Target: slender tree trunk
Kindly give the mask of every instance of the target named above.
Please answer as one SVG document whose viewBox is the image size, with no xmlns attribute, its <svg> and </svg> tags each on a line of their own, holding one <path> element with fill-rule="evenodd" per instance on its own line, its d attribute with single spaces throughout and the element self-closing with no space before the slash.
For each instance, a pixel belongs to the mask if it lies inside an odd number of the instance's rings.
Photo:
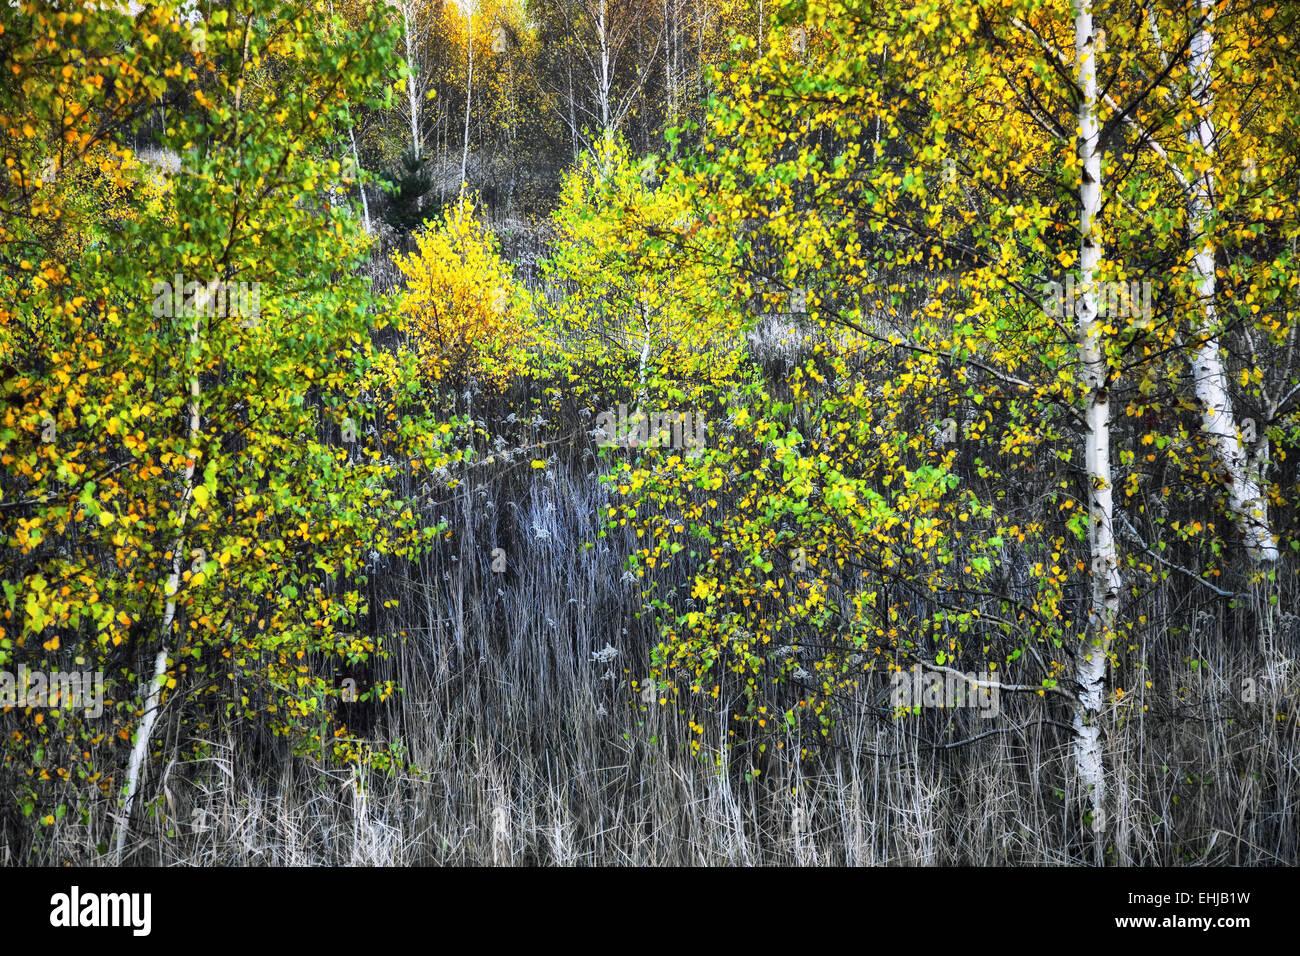
<svg viewBox="0 0 1300 956">
<path fill-rule="evenodd" d="M 203 309 L 196 307 L 196 314 L 190 330 L 190 358 L 191 366 L 188 440 L 189 458 L 183 473 L 183 488 L 177 536 L 172 540 L 172 567 L 166 583 L 166 601 L 159 633 L 159 646 L 141 720 L 129 759 L 126 785 L 116 839 L 115 859 L 118 865 L 122 863 L 126 838 L 130 830 L 134 803 L 153 731 L 161 704 L 169 653 L 173 640 L 186 537 L 185 530 L 193 495 L 196 462 L 192 454 L 201 430 L 200 407 L 200 383 L 198 373 L 198 345 Z"/>
<path fill-rule="evenodd" d="M 401 7 L 403 18 L 406 59 L 408 67 L 407 89 L 410 124 L 411 148 L 414 159 L 419 161 L 424 153 L 420 129 L 419 102 L 416 79 L 416 63 L 414 47 L 415 40 L 409 2 L 403 2 Z M 424 194 L 416 196 L 417 210 L 424 211 Z"/>
<path fill-rule="evenodd" d="M 363 223 L 366 234 L 370 235 L 372 231 L 368 202 L 361 176 L 361 165 L 353 127 L 349 121 L 348 130 L 354 167 L 356 171 L 358 180 L 358 189 L 363 209 Z"/>
<path fill-rule="evenodd" d="M 600 160 L 603 179 L 610 174 L 615 134 L 613 114 L 611 65 L 606 0 L 599 0 L 597 7 L 595 20 L 596 34 L 599 51 L 599 62 L 595 66 L 596 73 L 595 78 L 601 129 L 601 139 Z"/>
<path fill-rule="evenodd" d="M 415 75 L 416 64 L 414 52 L 414 39 L 411 21 L 408 11 L 408 4 L 403 3 L 402 8 L 406 56 L 408 67 L 407 90 L 410 115 L 410 124 L 411 146 L 414 157 L 419 160 L 423 152 L 420 133 L 419 106 Z"/>
<path fill-rule="evenodd" d="M 363 209 L 363 222 L 365 231 L 368 236 L 371 232 L 371 225 L 367 199 L 361 177 L 361 169 L 354 131 L 350 116 L 350 108 L 345 106 L 347 122 L 353 165 L 356 170 L 358 189 Z M 329 7 L 330 15 L 334 15 L 334 6 L 332 0 Z"/>
<path fill-rule="evenodd" d="M 647 375 L 652 343 L 652 331 L 649 313 L 643 312 L 643 340 L 639 358 L 637 405 L 638 410 L 644 412 L 647 398 Z"/>
<path fill-rule="evenodd" d="M 1077 81 L 1081 94 L 1078 114 L 1081 179 L 1079 190 L 1080 276 L 1081 293 L 1075 307 L 1088 432 L 1085 458 L 1089 492 L 1088 504 L 1092 586 L 1088 633 L 1082 646 L 1077 648 L 1073 671 L 1078 693 L 1073 716 L 1077 776 L 1082 798 L 1091 812 L 1095 862 L 1103 863 L 1106 785 L 1099 727 L 1110 642 L 1118 610 L 1120 583 L 1116 544 L 1113 532 L 1113 498 L 1110 446 L 1109 374 L 1106 358 L 1104 322 L 1099 321 L 1095 281 L 1102 250 L 1096 219 L 1100 213 L 1102 166 L 1095 45 L 1092 0 L 1075 0 L 1075 41 Z"/>
<path fill-rule="evenodd" d="M 473 81 L 473 48 L 474 44 L 473 29 L 473 18 L 474 12 L 472 2 L 468 8 L 468 20 L 467 39 L 468 57 L 465 116 L 463 143 L 461 177 L 461 198 L 463 203 L 465 187 L 467 183 L 467 166 L 470 137 L 470 127 Z"/>
<path fill-rule="evenodd" d="M 666 116 L 666 125 L 670 126 L 675 125 L 677 110 L 677 91 L 676 87 L 673 51 L 673 33 L 670 0 L 664 0 L 663 7 L 665 54 L 665 92 L 667 97 Z"/>
<path fill-rule="evenodd" d="M 439 108 L 438 133 L 438 148 L 437 155 L 440 162 L 445 164 L 449 158 L 450 140 L 450 105 L 447 97 L 440 94 L 439 101 L 448 105 L 444 108 L 441 104 Z M 438 183 L 440 204 L 446 206 L 446 181 L 444 176 L 438 176 Z M 446 92 L 445 88 L 442 92 Z"/>
<path fill-rule="evenodd" d="M 573 76 L 572 48 L 570 44 L 567 48 L 568 76 L 568 91 L 569 125 L 571 134 L 572 150 L 572 157 L 576 160 L 579 154 L 578 131 L 575 108 Z"/>
<path fill-rule="evenodd" d="M 599 0 L 597 11 L 596 28 L 599 51 L 599 73 L 597 77 L 598 104 L 600 111 L 602 137 L 607 146 L 612 142 L 614 133 L 612 119 L 612 84 L 606 0 Z"/>
<path fill-rule="evenodd" d="M 1191 44 L 1192 97 L 1199 120 L 1187 131 L 1188 142 L 1205 156 L 1204 172 L 1191 178 L 1188 200 L 1188 229 L 1193 242 L 1197 244 L 1191 263 L 1200 307 L 1194 332 L 1198 342 L 1192 358 L 1194 389 L 1201 411 L 1201 425 L 1220 468 L 1228 512 L 1242 533 L 1246 552 L 1254 563 L 1274 563 L 1280 555 L 1270 526 L 1267 497 L 1262 486 L 1269 459 L 1268 438 L 1261 433 L 1253 460 L 1244 447 L 1235 418 L 1219 339 L 1214 241 L 1207 231 L 1213 212 L 1214 181 L 1209 162 L 1214 153 L 1215 131 L 1212 119 L 1213 97 L 1211 76 L 1213 64 L 1213 0 L 1200 0 L 1201 24 Z"/>
</svg>

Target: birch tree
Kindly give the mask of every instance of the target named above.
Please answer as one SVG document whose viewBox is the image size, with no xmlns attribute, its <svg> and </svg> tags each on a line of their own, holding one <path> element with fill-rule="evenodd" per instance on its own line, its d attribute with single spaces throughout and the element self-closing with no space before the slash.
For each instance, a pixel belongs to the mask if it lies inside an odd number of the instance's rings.
<svg viewBox="0 0 1300 956">
<path fill-rule="evenodd" d="M 1157 189 L 1145 180 L 1109 180 L 1113 131 L 1099 70 L 1105 47 L 1089 1 L 1065 5 L 923 4 L 857 7 L 851 31 L 830 4 L 781 9 L 767 35 L 770 53 L 727 77 L 733 92 L 712 117 L 715 153 L 698 161 L 698 187 L 710 226 L 739 235 L 738 262 L 759 313 L 788 312 L 829 355 L 801 370 L 796 395 L 810 400 L 810 411 L 781 453 L 783 473 L 808 484 L 781 515 L 738 514 L 746 541 L 771 541 L 754 560 L 749 591 L 719 557 L 699 579 L 696 594 L 711 593 L 709 613 L 665 616 L 664 673 L 689 661 L 701 686 L 711 661 L 729 660 L 752 678 L 745 690 L 757 722 L 776 705 L 793 727 L 812 719 L 825 735 L 834 696 L 860 686 L 844 662 L 869 651 L 891 653 L 894 666 L 944 666 L 964 633 L 997 634 L 1008 664 L 1044 640 L 1069 648 L 1065 660 L 1043 661 L 1036 680 L 998 682 L 1003 691 L 1040 693 L 1067 707 L 1081 840 L 1098 862 L 1109 849 L 1103 735 L 1111 697 L 1107 674 L 1112 644 L 1133 623 L 1121 620 L 1124 558 L 1116 533 L 1117 488 L 1130 488 L 1114 464 L 1115 397 L 1129 352 L 1145 335 L 1141 323 L 1109 308 L 1133 243 L 1111 244 L 1123 190 Z M 801 553 L 818 568 L 783 627 L 801 629 L 835 620 L 848 641 L 821 660 L 822 687 L 794 682 L 788 695 L 759 693 L 758 676 L 774 663 L 761 646 L 793 640 L 769 614 L 760 628 L 749 608 L 765 587 L 793 586 L 776 546 L 788 532 L 796 522 Z M 1015 484 L 1029 477 L 1022 465 L 1048 457 L 1070 476 L 1042 489 L 1066 516 L 1057 534 L 1025 515 Z M 963 594 L 996 581 L 1009 544 L 1029 557 L 1032 601 L 1006 591 L 1000 605 L 974 609 Z M 769 442 L 791 425 L 781 405 L 756 401 L 735 414 Z M 869 387 L 855 367 L 884 375 L 875 402 L 863 390 L 832 402 L 813 386 L 825 377 Z M 955 470 L 957 444 L 971 449 L 988 493 L 976 494 Z M 780 494 L 757 474 L 732 492 L 732 500 L 774 502 Z M 1065 278 L 1071 290 L 1066 310 L 1049 309 L 1044 285 Z M 842 427 L 857 438 L 833 454 L 814 452 Z M 922 426 L 927 414 L 953 435 L 929 446 Z M 1065 608 L 1071 578 L 1088 594 L 1078 611 Z M 918 596 L 885 607 L 878 596 L 901 587 Z M 711 467 L 753 451 L 738 438 Z M 866 581 L 845 594 L 840 576 L 852 566 Z M 737 648 L 725 637 L 737 628 L 762 637 Z M 964 526 L 978 516 L 984 530 L 971 542 Z M 791 56 L 795 26 L 807 55 Z M 919 284 L 945 294 L 918 300 Z M 807 308 L 782 307 L 796 292 Z M 874 553 L 854 540 L 866 536 L 878 543 Z M 813 451 L 798 443 L 812 429 Z"/>
<path fill-rule="evenodd" d="M 1099 728 L 1109 650 L 1119 605 L 1120 579 L 1114 531 L 1113 473 L 1111 467 L 1110 387 L 1112 375 L 1107 358 L 1105 323 L 1100 322 L 1096 290 L 1098 267 L 1103 251 L 1100 224 L 1103 166 L 1097 71 L 1097 29 L 1090 0 L 1075 0 L 1074 45 L 1078 92 L 1079 222 L 1080 249 L 1079 254 L 1080 293 L 1077 305 L 1077 330 L 1086 412 L 1085 456 L 1088 485 L 1089 540 L 1091 560 L 1091 605 L 1086 643 L 1076 652 L 1075 675 L 1079 698 L 1073 718 L 1080 785 L 1086 794 L 1097 832 L 1102 832 L 1106 788 Z M 1102 844 L 1098 839 L 1097 862 L 1101 862 Z"/>
<path fill-rule="evenodd" d="M 1192 29 L 1188 67 L 1190 83 L 1186 136 L 1191 149 L 1190 172 L 1178 176 L 1186 193 L 1188 238 L 1191 245 L 1191 264 L 1199 310 L 1191 324 L 1193 340 L 1192 377 L 1201 412 L 1201 425 L 1223 474 L 1223 488 L 1229 515 L 1240 526 L 1246 552 L 1254 563 L 1273 563 L 1279 554 L 1268 516 L 1268 498 L 1265 486 L 1269 457 L 1267 432 L 1258 436 L 1255 449 L 1247 450 L 1233 407 L 1221 342 L 1223 323 L 1218 309 L 1216 224 L 1214 158 L 1217 140 L 1213 85 L 1215 4 L 1209 0 L 1199 0 Z M 1153 39 L 1165 64 L 1169 60 L 1153 10 L 1147 9 Z"/>
<path fill-rule="evenodd" d="M 16 659 L 51 671 L 77 664 L 105 671 L 108 698 L 120 702 L 99 725 L 72 712 L 58 739 L 76 740 L 86 791 L 69 793 L 70 775 L 46 764 L 45 727 L 5 742 L 6 758 L 26 763 L 29 813 L 96 799 L 120 808 L 114 848 L 124 858 L 155 759 L 192 753 L 202 726 L 219 717 L 249 723 L 330 761 L 370 759 L 332 734 L 333 667 L 316 670 L 308 661 L 362 661 L 378 651 L 383 636 L 369 629 L 360 553 L 418 554 L 432 536 L 388 487 L 397 460 L 408 470 L 441 461 L 437 424 L 412 420 L 407 391 L 417 385 L 414 357 L 379 353 L 370 334 L 385 325 L 368 307 L 358 258 L 366 243 L 354 217 L 324 201 L 338 174 L 337 137 L 352 108 L 377 109 L 397 77 L 397 33 L 374 17 L 326 31 L 303 11 L 254 0 L 188 24 L 159 9 L 145 22 L 102 8 L 55 29 L 56 11 L 36 4 L 6 19 L 5 38 L 23 38 L 11 70 L 20 82 L 0 89 L 0 113 L 24 117 L 34 135 L 4 141 L 27 182 L 37 183 L 51 143 L 66 143 L 62 177 L 26 195 L 4 192 L 22 232 L 7 237 L 2 262 L 5 421 L 0 427 L 6 601 L 14 619 L 0 642 L 0 665 Z M 185 107 L 170 109 L 161 147 L 177 156 L 176 168 L 161 177 L 121 147 L 105 150 L 123 104 L 151 109 L 161 92 Z M 93 160 L 98 192 L 115 182 L 123 208 L 91 216 L 71 188 Z M 62 70 L 63 43 L 97 54 Z M 371 415 L 398 430 L 384 438 L 357 425 Z M 70 244 L 44 221 L 69 223 L 80 238 Z M 69 124 L 64 106 L 74 94 L 87 107 Z M 24 248 L 30 264 L 9 263 L 10 238 Z M 260 84 L 255 62 L 281 78 Z"/>
<path fill-rule="evenodd" d="M 416 10 L 414 0 L 404 0 L 400 5 L 402 17 L 404 49 L 407 68 L 406 86 L 408 119 L 410 126 L 410 148 L 413 156 L 417 161 L 423 156 L 423 141 L 420 118 L 420 98 L 417 91 L 419 73 L 416 49 L 417 43 L 417 31 Z M 390 0 L 391 4 L 400 0 Z"/>
<path fill-rule="evenodd" d="M 552 21 L 557 38 L 563 36 L 562 50 L 566 60 L 560 83 L 549 82 L 555 112 L 568 128 L 570 135 L 593 155 L 607 155 L 619 132 L 624 130 L 647 83 L 655 76 L 659 55 L 664 46 L 664 28 L 654 5 L 643 5 L 631 0 L 577 0 L 554 7 L 538 7 L 539 14 Z"/>
</svg>

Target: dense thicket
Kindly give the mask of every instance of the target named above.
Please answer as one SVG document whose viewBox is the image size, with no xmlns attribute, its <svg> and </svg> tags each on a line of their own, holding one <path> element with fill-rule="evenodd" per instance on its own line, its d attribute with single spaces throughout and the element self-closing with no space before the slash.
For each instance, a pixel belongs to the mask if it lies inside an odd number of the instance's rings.
<svg viewBox="0 0 1300 956">
<path fill-rule="evenodd" d="M 1124 2 L 625 3 L 294 5 L 263 0 L 131 11 L 25 0 L 1 13 L 0 180 L 0 570 L 0 673 L 102 673 L 102 711 L 31 696 L 2 700 L 0 855 L 15 862 L 1104 863 L 1296 862 L 1297 538 L 1296 171 L 1293 10 L 1225 0 Z"/>
</svg>

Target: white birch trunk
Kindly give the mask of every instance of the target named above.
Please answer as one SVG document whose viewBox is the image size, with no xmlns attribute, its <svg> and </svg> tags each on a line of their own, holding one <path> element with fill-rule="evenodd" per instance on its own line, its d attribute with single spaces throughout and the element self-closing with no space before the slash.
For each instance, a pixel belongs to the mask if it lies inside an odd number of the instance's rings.
<svg viewBox="0 0 1300 956">
<path fill-rule="evenodd" d="M 466 98 L 461 175 L 461 200 L 463 204 L 465 188 L 467 181 L 467 166 L 470 136 L 470 130 L 473 78 L 473 48 L 474 44 L 473 27 L 473 6 L 471 2 L 468 6 L 468 20 L 467 39 L 468 57 Z"/>
<path fill-rule="evenodd" d="M 363 218 L 364 228 L 367 235 L 372 233 L 371 221 L 367 198 L 361 176 L 361 167 L 353 128 L 350 124 L 348 129 L 354 166 L 357 176 L 357 183 L 363 210 Z"/>
<path fill-rule="evenodd" d="M 193 495 L 195 467 L 193 452 L 201 429 L 200 406 L 200 383 L 197 370 L 197 349 L 203 309 L 197 307 L 190 333 L 190 360 L 194 369 L 190 379 L 188 461 L 183 473 L 184 486 L 181 499 L 178 533 L 172 543 L 172 568 L 166 583 L 166 601 L 159 633 L 159 647 L 140 725 L 130 754 L 121 817 L 118 824 L 115 853 L 116 863 L 120 866 L 132 818 L 134 802 L 160 707 L 169 653 L 172 644 L 186 537 L 185 528 Z"/>
<path fill-rule="evenodd" d="M 567 47 L 568 79 L 568 110 L 572 149 L 572 156 L 576 160 L 579 154 L 578 131 L 575 108 L 573 77 L 572 49 L 571 44 Z"/>
<path fill-rule="evenodd" d="M 667 97 L 666 117 L 668 126 L 675 125 L 678 110 L 677 73 L 674 55 L 674 36 L 673 15 L 676 11 L 675 6 L 670 5 L 670 0 L 664 0 L 663 6 L 665 56 L 665 90 Z"/>
<path fill-rule="evenodd" d="M 600 107 L 602 132 L 607 142 L 612 136 L 610 99 L 611 93 L 609 41 L 606 16 L 607 12 L 606 0 L 599 0 L 598 10 L 597 31 L 600 61 L 600 74 L 598 78 L 599 105 Z"/>
<path fill-rule="evenodd" d="M 416 64 L 414 53 L 414 40 L 412 24 L 408 9 L 409 5 L 404 3 L 402 7 L 406 56 L 408 67 L 407 89 L 412 150 L 414 157 L 419 160 L 423 152 L 419 125 L 419 106 L 415 76 Z"/>
<path fill-rule="evenodd" d="M 652 341 L 652 332 L 649 314 L 643 313 L 643 341 L 639 359 L 637 406 L 639 410 L 644 410 L 647 394 L 647 373 L 651 351 Z"/>
<path fill-rule="evenodd" d="M 1078 86 L 1080 90 L 1078 150 L 1082 168 L 1079 192 L 1080 270 L 1081 293 L 1075 307 L 1088 430 L 1085 460 L 1089 489 L 1088 510 L 1092 584 L 1088 633 L 1083 645 L 1076 650 L 1074 677 L 1078 692 L 1073 718 L 1077 775 L 1082 798 L 1090 810 L 1095 838 L 1096 863 L 1102 859 L 1106 787 L 1099 721 L 1101 713 L 1110 640 L 1118 610 L 1120 583 L 1116 545 L 1113 530 L 1113 495 L 1110 449 L 1109 375 L 1104 340 L 1104 322 L 1099 321 L 1095 281 L 1102 250 L 1096 220 L 1101 208 L 1102 163 L 1092 0 L 1075 0 L 1075 49 Z"/>
<path fill-rule="evenodd" d="M 1236 422 L 1219 340 L 1214 242 L 1206 232 L 1212 213 L 1213 176 L 1208 163 L 1214 152 L 1213 97 L 1211 82 L 1213 51 L 1212 27 L 1214 7 L 1212 0 L 1200 0 L 1202 22 L 1191 43 L 1192 97 L 1200 120 L 1186 132 L 1189 143 L 1201 151 L 1207 161 L 1204 173 L 1191 178 L 1188 200 L 1188 229 L 1196 247 L 1191 264 L 1200 306 L 1194 330 L 1198 342 L 1192 357 L 1193 388 L 1201 410 L 1201 427 L 1219 464 L 1228 513 L 1240 529 L 1247 554 L 1254 563 L 1274 563 L 1280 555 L 1271 530 L 1263 478 L 1269 459 L 1268 438 L 1261 434 L 1253 458 L 1245 449 Z"/>
</svg>

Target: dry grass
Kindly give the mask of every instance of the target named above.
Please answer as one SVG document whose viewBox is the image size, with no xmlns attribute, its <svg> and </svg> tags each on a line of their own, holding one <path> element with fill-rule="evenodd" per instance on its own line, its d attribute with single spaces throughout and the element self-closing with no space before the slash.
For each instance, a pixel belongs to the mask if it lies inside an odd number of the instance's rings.
<svg viewBox="0 0 1300 956">
<path fill-rule="evenodd" d="M 142 814 L 129 862 L 196 865 L 407 864 L 530 865 L 922 865 L 1072 864 L 1087 860 L 1088 838 L 1068 810 L 1068 735 L 1057 722 L 1065 718 L 1037 699 L 1006 700 L 997 720 L 937 711 L 900 723 L 867 711 L 840 722 L 834 748 L 808 761 L 796 759 L 795 741 L 766 760 L 761 778 L 688 755 L 684 719 L 667 707 L 630 705 L 651 639 L 638 619 L 639 586 L 623 580 L 619 554 L 630 542 L 596 538 L 605 489 L 581 471 L 553 468 L 545 475 L 506 468 L 488 484 L 465 484 L 440 512 L 458 530 L 451 545 L 399 574 L 408 640 L 374 675 L 401 680 L 405 695 L 374 717 L 372 737 L 402 742 L 416 771 L 381 774 L 322 767 L 309 758 L 253 757 L 232 733 L 213 739 L 207 760 L 163 768 L 150 782 L 152 813 Z M 1190 614 L 1197 627 L 1189 638 L 1154 627 L 1123 663 L 1116 684 L 1138 688 L 1110 713 L 1107 743 L 1115 793 L 1110 861 L 1130 865 L 1296 864 L 1299 779 L 1295 720 L 1278 717 L 1294 704 L 1286 690 L 1295 684 L 1296 619 L 1280 614 L 1272 637 L 1243 634 L 1246 618 L 1210 607 Z M 41 851 L 46 860 L 84 860 L 111 825 L 106 813 L 87 826 L 62 824 Z M 494 546 L 510 554 L 507 572 L 490 571 Z M 1259 682 L 1256 703 L 1240 700 L 1245 677 Z M 620 651 L 611 668 L 592 656 L 608 644 Z M 714 714 L 711 737 L 724 733 Z"/>
</svg>

